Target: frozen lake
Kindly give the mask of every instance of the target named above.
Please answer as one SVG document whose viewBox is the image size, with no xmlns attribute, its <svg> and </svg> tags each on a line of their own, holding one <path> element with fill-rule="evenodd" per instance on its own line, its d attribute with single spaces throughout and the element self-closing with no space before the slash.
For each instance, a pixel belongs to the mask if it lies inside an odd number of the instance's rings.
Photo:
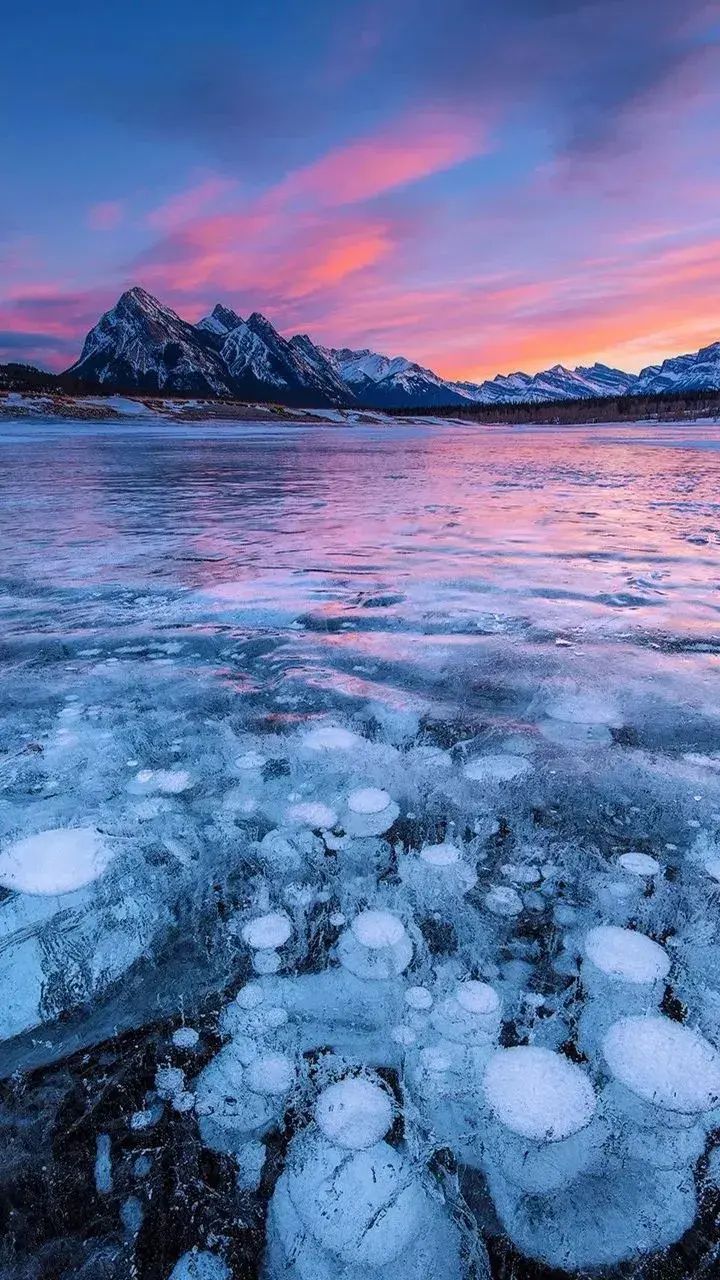
<svg viewBox="0 0 720 1280">
<path fill-rule="evenodd" d="M 0 459 L 0 1059 L 7 1155 L 0 1177 L 13 1225 L 0 1254 L 0 1280 L 63 1276 L 190 1280 L 262 1275 L 268 1280 L 550 1277 L 550 1268 L 661 1280 L 709 1280 L 718 1270 L 720 1085 L 720 425 L 507 429 L 429 424 L 379 428 L 22 422 L 2 424 Z M 195 1247 L 211 1260 L 177 1261 Z"/>
</svg>

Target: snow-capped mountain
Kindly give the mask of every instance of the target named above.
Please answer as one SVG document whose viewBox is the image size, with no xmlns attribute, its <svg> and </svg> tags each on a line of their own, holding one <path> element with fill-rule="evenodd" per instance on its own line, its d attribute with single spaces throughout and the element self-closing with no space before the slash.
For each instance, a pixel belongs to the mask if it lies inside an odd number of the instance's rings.
<svg viewBox="0 0 720 1280">
<path fill-rule="evenodd" d="M 638 392 L 644 394 L 657 394 L 662 392 L 693 391 L 713 389 L 720 390 L 720 342 L 716 342 L 696 352 L 667 359 L 659 365 L 648 366 L 641 371 L 638 381 Z"/>
<path fill-rule="evenodd" d="M 454 390 L 451 384 L 431 371 L 403 357 L 389 358 L 366 349 L 356 351 L 346 348 L 320 348 L 322 353 L 332 365 L 341 379 L 353 392 L 358 402 L 369 407 L 388 408 L 446 405 L 465 402 L 470 397 Z"/>
<path fill-rule="evenodd" d="M 241 317 L 228 307 L 218 303 L 214 308 L 211 314 L 201 319 L 195 327 L 203 332 L 211 335 L 217 339 L 224 339 L 231 330 L 242 324 Z"/>
<path fill-rule="evenodd" d="M 79 379 L 86 386 L 123 391 L 158 392 L 195 395 L 228 396 L 233 393 L 224 365 L 203 334 L 143 290 L 136 287 L 124 293 L 113 308 L 104 314 L 86 337 L 79 360 L 66 371 L 68 376 Z"/>
<path fill-rule="evenodd" d="M 87 336 L 80 358 L 62 377 L 89 388 L 117 391 L 231 397 L 309 407 L 345 407 L 354 405 L 376 409 L 449 407 L 469 404 L 536 403 L 640 394 L 647 395 L 720 389 L 720 342 L 646 368 L 638 376 L 599 363 L 569 369 L 559 364 L 533 375 L 519 371 L 479 383 L 447 379 L 404 357 L 389 357 L 370 350 L 319 346 L 304 334 L 285 339 L 259 311 L 243 320 L 233 309 L 220 303 L 194 326 L 137 286 L 124 293 L 114 307 L 104 314 Z"/>
<path fill-rule="evenodd" d="M 306 337 L 285 340 L 262 314 L 256 312 L 228 332 L 220 349 L 220 356 L 237 391 L 253 398 L 266 398 L 283 399 L 295 405 L 347 405 L 353 397 L 318 349 Z"/>
<path fill-rule="evenodd" d="M 145 291 L 138 287 L 128 290 L 88 334 L 79 360 L 66 373 L 87 387 L 153 393 L 234 397 L 260 401 L 279 400 L 296 406 L 345 406 L 355 399 L 322 353 L 305 337 L 289 341 L 282 337 L 265 317 L 256 311 L 245 321 L 231 309 L 219 304 L 196 325 L 189 324 Z"/>
</svg>

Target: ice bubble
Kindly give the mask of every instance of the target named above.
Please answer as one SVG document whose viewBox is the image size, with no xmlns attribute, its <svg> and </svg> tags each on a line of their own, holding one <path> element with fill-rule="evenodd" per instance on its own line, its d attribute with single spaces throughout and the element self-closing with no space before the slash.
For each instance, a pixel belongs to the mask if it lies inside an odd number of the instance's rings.
<svg viewBox="0 0 720 1280">
<path fill-rule="evenodd" d="M 711 878 L 720 883 L 720 856 L 716 857 L 709 857 L 703 864 L 706 872 Z"/>
<path fill-rule="evenodd" d="M 165 794 L 180 794 L 189 789 L 193 784 L 193 780 L 189 772 L 185 770 L 159 770 L 154 773 L 153 784 L 154 788 Z"/>
<path fill-rule="evenodd" d="M 417 1032 L 410 1026 L 403 1024 L 397 1024 L 391 1028 L 390 1033 L 392 1040 L 404 1048 L 409 1048 L 415 1044 L 417 1040 Z"/>
<path fill-rule="evenodd" d="M 508 753 L 495 753 L 478 757 L 468 762 L 463 769 L 464 776 L 469 780 L 487 782 L 508 782 L 533 772 L 533 766 L 524 756 Z"/>
<path fill-rule="evenodd" d="M 391 1127 L 393 1120 L 393 1107 L 389 1095 L 379 1086 L 359 1077 L 351 1077 L 338 1082 L 325 1089 L 318 1099 L 315 1108 L 315 1119 L 323 1134 L 336 1145 L 349 1150 L 361 1150 L 368 1149 L 381 1140 Z"/>
<path fill-rule="evenodd" d="M 709 1110 L 720 1103 L 720 1053 L 698 1033 L 686 1026 L 662 1016 L 640 1016 L 620 1019 L 609 1028 L 603 1040 L 603 1054 L 611 1074 L 634 1095 L 669 1111 L 692 1114 Z"/>
<path fill-rule="evenodd" d="M 426 1010 L 431 1008 L 433 1003 L 433 998 L 431 993 L 426 987 L 420 986 L 410 986 L 405 993 L 405 1001 L 409 1007 L 418 1010 Z"/>
<path fill-rule="evenodd" d="M 193 1249 L 187 1252 L 179 1259 L 170 1275 L 168 1280 L 231 1280 L 231 1271 L 222 1260 L 212 1253 Z"/>
<path fill-rule="evenodd" d="M 412 958 L 412 944 L 401 920 L 390 912 L 383 910 L 366 910 L 358 915 L 340 937 L 338 944 L 338 955 L 343 968 L 359 977 L 374 980 L 385 980 L 396 977 L 406 969 Z"/>
<path fill-rule="evenodd" d="M 0 854 L 0 885 L 15 891 L 40 895 L 56 895 L 74 891 L 87 885 L 102 875 L 112 861 L 113 853 L 97 831 L 91 827 L 75 828 L 55 828 L 22 838 L 6 846 Z"/>
<path fill-rule="evenodd" d="M 618 865 L 625 871 L 639 877 L 653 877 L 661 871 L 661 864 L 654 857 L 636 851 L 632 851 L 620 855 L 617 860 Z"/>
<path fill-rule="evenodd" d="M 173 1110 L 179 1113 L 186 1113 L 193 1109 L 195 1102 L 195 1097 L 193 1093 L 188 1091 L 183 1090 L 173 1095 L 171 1099 Z"/>
<path fill-rule="evenodd" d="M 533 885 L 538 883 L 541 878 L 541 874 L 540 870 L 537 866 L 530 864 L 516 864 L 509 863 L 501 865 L 500 869 L 502 875 L 511 880 L 516 884 L 525 885 Z"/>
<path fill-rule="evenodd" d="M 581 725 L 599 725 L 616 727 L 622 724 L 622 717 L 613 705 L 601 697 L 590 692 L 564 694 L 549 704 L 545 713 L 553 719 Z"/>
<path fill-rule="evenodd" d="M 656 982 L 665 978 L 669 972 L 670 962 L 665 950 L 650 938 L 636 931 L 610 925 L 603 925 L 590 930 L 585 939 L 585 954 L 602 973 L 625 982 L 641 984 Z"/>
<path fill-rule="evenodd" d="M 511 917 L 519 914 L 523 908 L 522 900 L 517 892 L 513 888 L 506 886 L 492 886 L 484 898 L 484 903 L 487 909 L 493 914 L 499 916 Z"/>
<path fill-rule="evenodd" d="M 309 827 L 314 830 L 321 830 L 334 827 L 337 821 L 337 813 L 335 809 L 321 802 L 300 802 L 292 806 L 288 811 L 287 816 L 290 821 Z"/>
<path fill-rule="evenodd" d="M 550 1142 L 560 1141 L 581 1130 L 593 1117 L 596 1105 L 595 1093 L 590 1080 L 581 1069 L 559 1053 L 533 1046 L 520 1046 L 496 1051 L 488 1063 L 483 1082 L 485 1097 L 492 1112 L 499 1122 L 514 1133 L 526 1138 Z"/>
<path fill-rule="evenodd" d="M 499 1031 L 501 1018 L 501 1000 L 494 988 L 484 982 L 469 980 L 458 985 L 453 993 L 436 1006 L 431 1016 L 432 1025 L 448 1040 L 460 1043 L 488 1044 L 496 1039 Z"/>
<path fill-rule="evenodd" d="M 384 790 L 372 787 L 356 788 L 348 794 L 347 805 L 351 812 L 362 815 L 376 815 L 382 813 L 392 803 L 390 795 Z"/>
<path fill-rule="evenodd" d="M 244 771 L 261 770 L 267 762 L 267 757 L 254 750 L 250 750 L 235 760 L 236 767 Z"/>
<path fill-rule="evenodd" d="M 278 912 L 271 912 L 248 921 L 242 928 L 242 938 L 253 950 L 273 950 L 284 945 L 292 935 L 292 923 L 286 914 Z"/>
<path fill-rule="evenodd" d="M 242 1008 L 249 1009 L 256 1008 L 265 1001 L 265 994 L 259 984 L 255 983 L 249 983 L 238 992 L 235 998 L 235 1003 Z"/>
<path fill-rule="evenodd" d="M 499 995 L 491 985 L 477 980 L 468 980 L 457 987 L 455 997 L 459 1005 L 465 1010 L 473 1014 L 485 1017 L 498 1015 L 501 1004 Z"/>
<path fill-rule="evenodd" d="M 155 1077 L 155 1087 L 159 1096 L 167 1100 L 182 1092 L 185 1086 L 185 1075 L 182 1069 L 174 1067 L 162 1067 L 157 1070 Z"/>
<path fill-rule="evenodd" d="M 311 750 L 318 752 L 331 751 L 350 751 L 358 747 L 362 741 L 360 737 L 351 731 L 340 726 L 330 725 L 321 725 L 309 731 L 303 739 L 303 745 Z"/>
<path fill-rule="evenodd" d="M 402 941 L 405 936 L 405 929 L 401 920 L 390 912 L 382 910 L 367 910 L 360 913 L 353 921 L 351 925 L 352 932 L 360 943 L 365 947 L 372 949 L 379 949 L 393 946 Z"/>
<path fill-rule="evenodd" d="M 293 1086 L 295 1079 L 295 1068 L 291 1059 L 285 1055 L 279 1054 L 273 1054 L 254 1058 L 246 1068 L 245 1073 L 245 1080 L 248 1086 L 252 1091 L 260 1094 L 279 1095 L 287 1093 Z"/>
<path fill-rule="evenodd" d="M 430 866 L 440 868 L 451 866 L 460 860 L 461 854 L 459 848 L 448 842 L 425 846 L 420 850 L 419 857 Z"/>
<path fill-rule="evenodd" d="M 194 1029 L 190 1027 L 180 1027 L 173 1033 L 172 1042 L 175 1047 L 182 1049 L 192 1049 L 196 1047 L 199 1041 L 199 1033 Z"/>
</svg>

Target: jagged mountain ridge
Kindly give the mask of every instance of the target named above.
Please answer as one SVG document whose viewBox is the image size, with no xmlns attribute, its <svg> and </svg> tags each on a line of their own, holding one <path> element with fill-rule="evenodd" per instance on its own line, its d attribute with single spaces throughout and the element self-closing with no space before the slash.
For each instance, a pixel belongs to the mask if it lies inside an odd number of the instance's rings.
<svg viewBox="0 0 720 1280">
<path fill-rule="evenodd" d="M 233 394 L 226 370 L 208 335 L 186 322 L 142 289 L 136 287 L 122 294 L 114 307 L 103 315 L 86 337 L 79 360 L 66 371 L 67 376 L 77 379 L 86 386 L 112 390 L 229 396 Z"/>
<path fill-rule="evenodd" d="M 367 349 L 322 347 L 305 334 L 285 339 L 259 311 L 243 320 L 234 310 L 220 303 L 194 326 L 137 286 L 127 291 L 88 333 L 80 357 L 63 376 L 89 389 L 132 392 L 231 397 L 256 401 L 277 401 L 300 407 L 366 407 L 379 409 L 445 407 L 464 404 L 537 403 L 620 396 L 720 389 L 720 342 L 645 368 L 638 376 L 599 363 L 570 369 L 559 364 L 533 375 L 519 371 L 479 383 L 448 380 L 405 357 L 387 357 Z"/>
</svg>

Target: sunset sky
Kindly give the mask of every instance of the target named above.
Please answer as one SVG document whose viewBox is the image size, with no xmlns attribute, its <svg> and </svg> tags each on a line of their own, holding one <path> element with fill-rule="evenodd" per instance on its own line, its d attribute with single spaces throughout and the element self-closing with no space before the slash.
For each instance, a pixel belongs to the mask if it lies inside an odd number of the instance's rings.
<svg viewBox="0 0 720 1280">
<path fill-rule="evenodd" d="M 706 0 L 339 0 L 129 0 L 121 5 L 25 0 L 4 13 L 0 112 L 6 123 L 0 208 L 0 358 L 63 368 L 76 357 L 85 332 L 126 286 L 138 283 L 194 321 L 221 299 L 242 314 L 261 309 L 283 333 L 308 332 L 314 340 L 409 356 L 447 376 L 480 378 L 502 372 L 600 360 L 629 369 L 720 339 L 720 4 Z"/>
</svg>

